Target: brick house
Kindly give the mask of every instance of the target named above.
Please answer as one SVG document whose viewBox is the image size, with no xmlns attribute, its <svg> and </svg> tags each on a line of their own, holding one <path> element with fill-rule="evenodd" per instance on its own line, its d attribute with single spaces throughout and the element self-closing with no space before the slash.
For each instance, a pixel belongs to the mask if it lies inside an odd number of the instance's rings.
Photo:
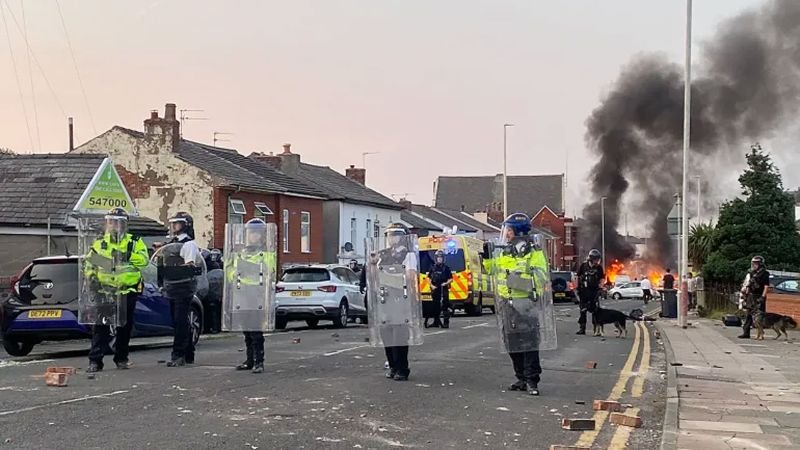
<svg viewBox="0 0 800 450">
<path fill-rule="evenodd" d="M 552 265 L 556 268 L 563 270 L 577 271 L 579 259 L 577 245 L 577 229 L 572 218 L 565 217 L 564 213 L 557 213 L 544 205 L 532 219 L 532 223 L 535 227 L 551 231 L 557 238 L 553 249 L 550 255 Z"/>
<path fill-rule="evenodd" d="M 117 170 L 142 214 L 166 222 L 170 216 L 179 211 L 188 211 L 195 220 L 196 239 L 201 246 L 212 248 L 223 248 L 225 223 L 243 223 L 256 216 L 278 225 L 278 258 L 281 265 L 322 261 L 323 237 L 323 203 L 327 198 L 326 194 L 312 185 L 287 175 L 263 164 L 253 164 L 252 160 L 231 149 L 220 148 L 180 138 L 180 123 L 176 118 L 176 105 L 167 103 L 163 119 L 154 110 L 144 122 L 144 133 L 117 126 L 79 146 L 72 152 L 111 155 Z"/>
</svg>

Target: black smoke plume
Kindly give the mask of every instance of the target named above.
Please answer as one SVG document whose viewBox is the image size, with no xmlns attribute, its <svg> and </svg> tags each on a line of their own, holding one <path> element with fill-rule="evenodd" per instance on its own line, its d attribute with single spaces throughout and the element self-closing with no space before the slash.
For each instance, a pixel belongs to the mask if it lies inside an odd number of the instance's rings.
<svg viewBox="0 0 800 450">
<path fill-rule="evenodd" d="M 587 120 L 586 143 L 599 158 L 592 170 L 590 183 L 594 200 L 584 209 L 583 216 L 588 221 L 581 231 L 581 249 L 600 247 L 600 198 L 605 196 L 607 258 L 625 260 L 633 256 L 633 250 L 616 231 L 620 225 L 622 198 L 632 207 L 637 221 L 649 224 L 652 234 L 648 244 L 648 258 L 666 265 L 675 260 L 674 245 L 667 233 L 666 218 L 681 187 L 684 89 L 683 66 L 666 60 L 663 55 L 639 55 L 627 65 L 609 92 Z M 731 168 L 747 150 L 747 144 L 773 135 L 787 120 L 797 113 L 800 96 L 800 0 L 774 0 L 759 10 L 748 11 L 721 24 L 713 38 L 704 44 L 693 66 L 691 130 L 690 178 L 701 175 L 705 189 L 712 189 L 722 170 Z"/>
</svg>

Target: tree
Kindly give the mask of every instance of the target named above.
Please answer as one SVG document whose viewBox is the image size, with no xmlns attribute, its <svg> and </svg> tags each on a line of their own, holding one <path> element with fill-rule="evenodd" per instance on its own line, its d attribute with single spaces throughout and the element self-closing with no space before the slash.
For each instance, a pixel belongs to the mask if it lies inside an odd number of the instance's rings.
<svg viewBox="0 0 800 450">
<path fill-rule="evenodd" d="M 704 265 L 713 249 L 715 232 L 715 228 L 710 224 L 701 224 L 693 225 L 690 229 L 690 233 L 688 245 L 688 256 L 694 268 L 700 268 Z"/>
<path fill-rule="evenodd" d="M 746 157 L 748 167 L 739 178 L 743 198 L 737 198 L 721 206 L 719 219 L 714 234 L 712 250 L 703 269 L 706 277 L 711 280 L 735 282 L 740 281 L 749 266 L 751 258 L 755 255 L 764 256 L 768 267 L 780 270 L 798 270 L 800 266 L 800 236 L 797 232 L 794 219 L 794 197 L 784 190 L 780 174 L 773 164 L 769 155 L 763 151 L 759 145 L 755 143 Z"/>
<path fill-rule="evenodd" d="M 15 153 L 14 151 L 9 148 L 6 148 L 0 147 L 0 156 L 7 155 L 14 155 Z"/>
</svg>

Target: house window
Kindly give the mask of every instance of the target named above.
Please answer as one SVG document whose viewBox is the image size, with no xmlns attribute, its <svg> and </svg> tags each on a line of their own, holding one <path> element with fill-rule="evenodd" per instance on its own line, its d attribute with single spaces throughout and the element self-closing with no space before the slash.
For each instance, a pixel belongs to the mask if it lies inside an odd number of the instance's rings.
<svg viewBox="0 0 800 450">
<path fill-rule="evenodd" d="M 371 237 L 372 231 L 372 220 L 370 219 L 366 219 L 365 235 L 365 239 L 367 239 Z"/>
<path fill-rule="evenodd" d="M 572 227 L 570 226 L 566 226 L 565 229 L 565 245 L 572 245 Z"/>
<path fill-rule="evenodd" d="M 265 203 L 259 202 L 255 202 L 254 205 L 255 207 L 254 216 L 261 219 L 266 221 L 266 216 L 274 214 L 269 207 Z"/>
<path fill-rule="evenodd" d="M 228 218 L 228 223 L 235 224 L 242 224 L 244 221 L 244 217 L 246 213 L 246 209 L 243 201 L 234 199 L 229 199 Z"/>
<path fill-rule="evenodd" d="M 311 240 L 310 231 L 310 212 L 301 212 L 301 252 L 306 253 L 310 253 L 311 251 L 310 238 Z"/>
<path fill-rule="evenodd" d="M 350 225 L 350 242 L 353 246 L 355 250 L 356 247 L 357 231 L 357 219 L 355 218 L 351 218 Z"/>
<path fill-rule="evenodd" d="M 282 235 L 283 253 L 289 253 L 290 249 L 289 248 L 289 210 L 285 208 L 282 212 Z"/>
</svg>

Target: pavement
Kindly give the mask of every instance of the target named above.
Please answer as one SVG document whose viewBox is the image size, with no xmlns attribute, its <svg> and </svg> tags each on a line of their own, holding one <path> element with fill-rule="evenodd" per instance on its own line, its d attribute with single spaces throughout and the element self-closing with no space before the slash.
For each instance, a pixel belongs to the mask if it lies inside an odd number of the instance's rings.
<svg viewBox="0 0 800 450">
<path fill-rule="evenodd" d="M 685 329 L 678 327 L 676 321 L 658 321 L 658 327 L 668 343 L 666 352 L 669 365 L 668 396 L 663 448 L 695 450 L 770 449 L 800 448 L 800 346 L 797 331 L 790 333 L 790 340 L 773 341 L 774 333 L 770 330 L 766 331 L 766 339 L 762 341 L 736 338 L 743 331 L 738 327 L 725 327 L 721 322 L 690 317 L 690 326 Z"/>
<path fill-rule="evenodd" d="M 182 368 L 165 368 L 168 340 L 137 342 L 130 371 L 117 371 L 107 356 L 106 369 L 91 380 L 85 375 L 87 341 L 41 345 L 27 358 L 12 358 L 0 352 L 0 448 L 173 449 L 240 448 L 246 449 L 359 448 L 461 448 L 549 449 L 551 444 L 582 445 L 592 448 L 657 448 L 661 441 L 666 391 L 664 350 L 648 324 L 628 322 L 628 339 L 616 339 L 608 326 L 606 337 L 576 336 L 577 306 L 557 305 L 559 349 L 542 353 L 544 371 L 538 398 L 504 389 L 514 378 L 509 357 L 501 352 L 494 316 L 454 317 L 449 330 L 427 329 L 424 345 L 410 349 L 411 379 L 404 383 L 383 378 L 384 350 L 369 346 L 367 326 L 352 325 L 344 329 L 309 329 L 290 322 L 291 329 L 267 335 L 267 371 L 260 375 L 233 371 L 232 367 L 243 360 L 243 338 L 237 334 L 214 335 L 199 344 L 196 365 Z M 607 411 L 591 411 L 594 399 L 616 399 L 644 420 L 641 428 L 611 425 Z M 58 365 L 80 368 L 67 387 L 47 387 L 42 378 L 46 367 Z M 595 418 L 596 430 L 570 431 L 561 428 L 561 418 Z M 627 312 L 643 305 L 638 300 L 607 301 L 603 306 Z M 597 361 L 597 369 L 587 369 L 586 361 Z"/>
</svg>

